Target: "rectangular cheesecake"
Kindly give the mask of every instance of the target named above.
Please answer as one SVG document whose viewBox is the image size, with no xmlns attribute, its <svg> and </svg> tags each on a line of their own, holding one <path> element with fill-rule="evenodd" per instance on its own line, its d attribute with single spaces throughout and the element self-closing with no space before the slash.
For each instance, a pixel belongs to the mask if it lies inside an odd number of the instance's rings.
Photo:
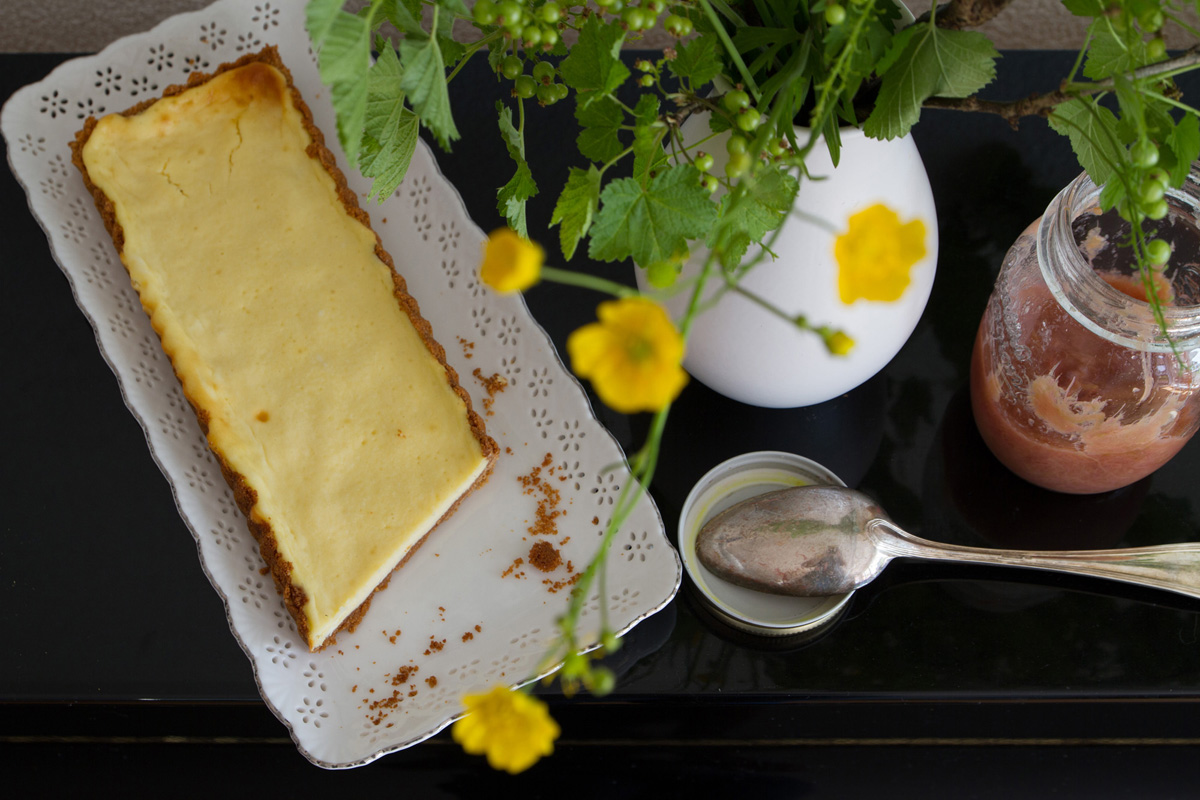
<svg viewBox="0 0 1200 800">
<path fill-rule="evenodd" d="M 353 629 L 366 610 L 372 595 L 469 493 L 485 482 L 498 451 L 426 321 L 338 168 L 274 47 L 265 49 L 124 112 L 87 122 L 72 144 L 73 154 L 143 305 L 302 636 L 312 651 L 322 648 L 343 628 Z"/>
</svg>

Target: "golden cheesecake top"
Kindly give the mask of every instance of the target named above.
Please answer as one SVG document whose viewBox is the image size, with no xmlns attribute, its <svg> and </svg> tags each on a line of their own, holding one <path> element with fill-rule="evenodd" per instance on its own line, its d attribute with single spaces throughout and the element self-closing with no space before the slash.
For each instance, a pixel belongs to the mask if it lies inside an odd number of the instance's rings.
<svg viewBox="0 0 1200 800">
<path fill-rule="evenodd" d="M 393 292 L 392 269 L 377 256 L 375 233 L 348 212 L 327 169 L 306 152 L 312 141 L 282 73 L 267 64 L 250 62 L 129 116 L 112 115 L 97 122 L 81 153 L 88 175 L 110 200 L 124 235 L 122 258 L 190 400 L 199 409 L 212 449 L 254 494 L 251 524 L 267 525 L 299 595 L 310 648 L 319 647 L 477 480 L 488 465 L 487 438 L 473 430 L 468 409 Z"/>
</svg>

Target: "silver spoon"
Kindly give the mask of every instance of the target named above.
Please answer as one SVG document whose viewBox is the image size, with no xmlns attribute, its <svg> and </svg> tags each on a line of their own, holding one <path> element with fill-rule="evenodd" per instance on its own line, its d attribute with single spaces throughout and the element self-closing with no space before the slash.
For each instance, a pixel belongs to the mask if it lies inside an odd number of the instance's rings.
<svg viewBox="0 0 1200 800">
<path fill-rule="evenodd" d="M 975 548 L 927 541 L 898 528 L 873 500 L 860 492 L 837 486 L 804 486 L 765 493 L 731 507 L 704 524 L 695 543 L 700 562 L 713 573 L 728 581 L 755 590 L 792 596 L 825 596 L 849 592 L 874 580 L 894 557 L 904 557 L 1020 567 L 1087 575 L 1167 590 L 1200 599 L 1200 542 L 1124 549 L 1068 551 L 1028 551 Z"/>
</svg>

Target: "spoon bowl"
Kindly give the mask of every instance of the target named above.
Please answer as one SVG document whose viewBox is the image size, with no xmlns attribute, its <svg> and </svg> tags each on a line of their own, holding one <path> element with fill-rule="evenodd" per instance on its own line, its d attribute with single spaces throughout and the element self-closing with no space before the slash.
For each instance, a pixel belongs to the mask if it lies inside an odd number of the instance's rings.
<svg viewBox="0 0 1200 800">
<path fill-rule="evenodd" d="M 707 522 L 696 537 L 697 558 L 710 572 L 732 583 L 767 593 L 807 597 L 849 592 L 874 580 L 894 557 L 901 557 L 1030 568 L 1086 575 L 1166 590 L 1200 599 L 1200 543 L 1109 550 L 1037 551 L 1003 550 L 957 546 L 921 539 L 896 526 L 877 503 L 861 492 L 838 486 L 802 486 L 762 494 L 730 507 Z"/>
</svg>

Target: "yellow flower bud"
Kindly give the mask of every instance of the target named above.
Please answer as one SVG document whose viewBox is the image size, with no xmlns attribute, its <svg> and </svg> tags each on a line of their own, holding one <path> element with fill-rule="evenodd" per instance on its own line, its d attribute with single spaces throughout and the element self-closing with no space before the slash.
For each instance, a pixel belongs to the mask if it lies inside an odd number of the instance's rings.
<svg viewBox="0 0 1200 800">
<path fill-rule="evenodd" d="M 544 258 L 544 251 L 538 244 L 523 238 L 509 228 L 501 228 L 492 233 L 485 244 L 483 258 L 480 269 L 480 280 L 499 292 L 508 293 L 526 290 L 538 281 Z"/>
</svg>

